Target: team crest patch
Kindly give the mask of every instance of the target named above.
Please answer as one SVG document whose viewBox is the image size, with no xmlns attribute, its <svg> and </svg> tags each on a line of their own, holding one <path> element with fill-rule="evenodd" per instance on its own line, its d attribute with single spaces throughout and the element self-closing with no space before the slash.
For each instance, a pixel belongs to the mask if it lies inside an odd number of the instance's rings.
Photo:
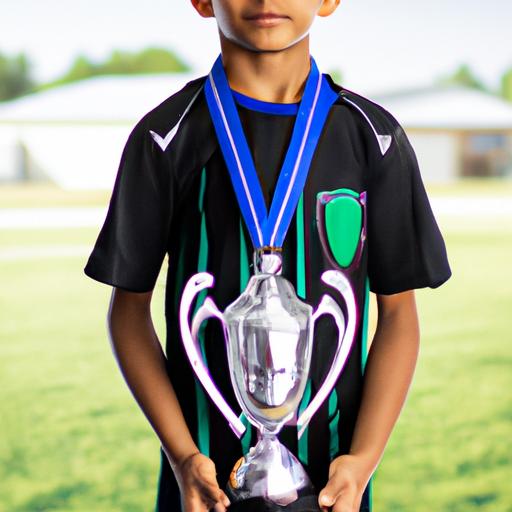
<svg viewBox="0 0 512 512">
<path fill-rule="evenodd" d="M 321 244 L 325 254 L 333 267 L 348 271 L 358 267 L 366 238 L 366 190 L 360 193 L 347 188 L 337 189 L 337 190 L 321 192 L 317 194 L 317 213 L 316 218 Z"/>
</svg>

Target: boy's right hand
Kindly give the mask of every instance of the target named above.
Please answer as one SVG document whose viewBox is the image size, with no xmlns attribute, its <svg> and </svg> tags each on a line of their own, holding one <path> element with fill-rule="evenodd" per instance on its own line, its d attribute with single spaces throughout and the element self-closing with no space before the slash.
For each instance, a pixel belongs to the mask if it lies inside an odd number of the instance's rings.
<svg viewBox="0 0 512 512">
<path fill-rule="evenodd" d="M 182 461 L 175 470 L 177 480 L 179 485 L 182 498 L 182 507 L 185 512 L 206 512 L 212 510 L 215 512 L 225 512 L 230 503 L 226 495 L 220 488 L 217 481 L 216 476 L 215 464 L 211 459 L 200 453 L 196 453 L 189 456 Z"/>
</svg>

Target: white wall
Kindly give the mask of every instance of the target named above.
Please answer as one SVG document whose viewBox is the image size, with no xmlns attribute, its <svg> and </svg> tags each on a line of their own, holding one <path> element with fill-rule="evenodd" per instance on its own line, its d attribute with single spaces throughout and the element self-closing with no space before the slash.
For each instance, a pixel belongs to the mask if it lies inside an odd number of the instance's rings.
<svg viewBox="0 0 512 512">
<path fill-rule="evenodd" d="M 0 124 L 0 182 L 16 181 L 22 179 L 22 164 L 21 160 L 22 156 L 19 141 L 18 131 L 14 127 L 2 126 Z"/>
<path fill-rule="evenodd" d="M 132 127 L 131 125 L 97 125 L 75 124 L 28 124 L 12 127 L 5 126 L 0 128 L 4 133 L 1 140 L 6 141 L 5 148 L 0 144 L 0 158 L 4 163 L 0 165 L 0 175 L 14 177 L 16 165 L 10 155 L 9 141 L 16 139 L 24 144 L 28 152 L 30 167 L 45 175 L 60 186 L 67 189 L 96 189 L 101 188 L 112 189 L 124 145 Z"/>
<path fill-rule="evenodd" d="M 458 140 L 456 134 L 444 133 L 427 133 L 411 130 L 407 130 L 407 135 L 415 151 L 418 161 L 423 180 L 430 183 L 443 182 L 451 181 L 457 178 L 459 157 Z"/>
</svg>

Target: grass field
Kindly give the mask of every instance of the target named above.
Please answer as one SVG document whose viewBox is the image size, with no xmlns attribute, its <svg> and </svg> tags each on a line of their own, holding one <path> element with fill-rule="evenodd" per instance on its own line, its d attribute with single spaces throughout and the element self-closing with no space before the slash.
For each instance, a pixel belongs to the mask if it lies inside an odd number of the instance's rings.
<svg viewBox="0 0 512 512">
<path fill-rule="evenodd" d="M 0 231 L 0 316 L 0 512 L 82 511 L 121 512 L 152 511 L 158 474 L 159 443 L 130 394 L 114 361 L 106 335 L 105 319 L 110 289 L 85 277 L 82 270 L 87 256 L 38 256 L 38 249 L 53 245 L 92 246 L 97 229 Z M 492 222 L 470 230 L 471 218 L 461 230 L 460 224 L 442 220 L 454 277 L 438 290 L 418 290 L 417 297 L 422 324 L 422 348 L 415 378 L 406 404 L 375 477 L 374 492 L 374 512 L 431 512 L 512 511 L 512 489 L 510 485 L 512 422 L 512 344 L 510 324 L 512 305 L 512 221 Z M 163 307 L 164 275 L 160 275 L 153 305 L 158 330 L 163 341 Z M 58 195 L 39 198 L 34 206 L 75 204 Z M 101 205 L 105 197 L 99 194 L 90 203 L 85 195 L 79 205 Z M 15 247 L 26 251 L 26 257 L 1 257 Z"/>
</svg>

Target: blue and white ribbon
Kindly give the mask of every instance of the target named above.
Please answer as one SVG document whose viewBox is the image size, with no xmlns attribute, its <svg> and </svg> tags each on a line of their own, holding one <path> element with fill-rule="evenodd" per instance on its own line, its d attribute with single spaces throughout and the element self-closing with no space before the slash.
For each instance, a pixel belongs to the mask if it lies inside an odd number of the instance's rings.
<svg viewBox="0 0 512 512">
<path fill-rule="evenodd" d="M 338 96 L 331 88 L 326 79 L 319 71 L 313 58 L 310 58 L 311 67 L 297 114 L 289 146 L 278 179 L 268 214 L 254 163 L 242 126 L 220 55 L 216 60 L 205 84 L 205 93 L 208 106 L 218 139 L 231 179 L 239 205 L 255 249 L 263 247 L 282 247 L 284 239 L 306 181 L 312 159 L 330 108 Z"/>
</svg>

